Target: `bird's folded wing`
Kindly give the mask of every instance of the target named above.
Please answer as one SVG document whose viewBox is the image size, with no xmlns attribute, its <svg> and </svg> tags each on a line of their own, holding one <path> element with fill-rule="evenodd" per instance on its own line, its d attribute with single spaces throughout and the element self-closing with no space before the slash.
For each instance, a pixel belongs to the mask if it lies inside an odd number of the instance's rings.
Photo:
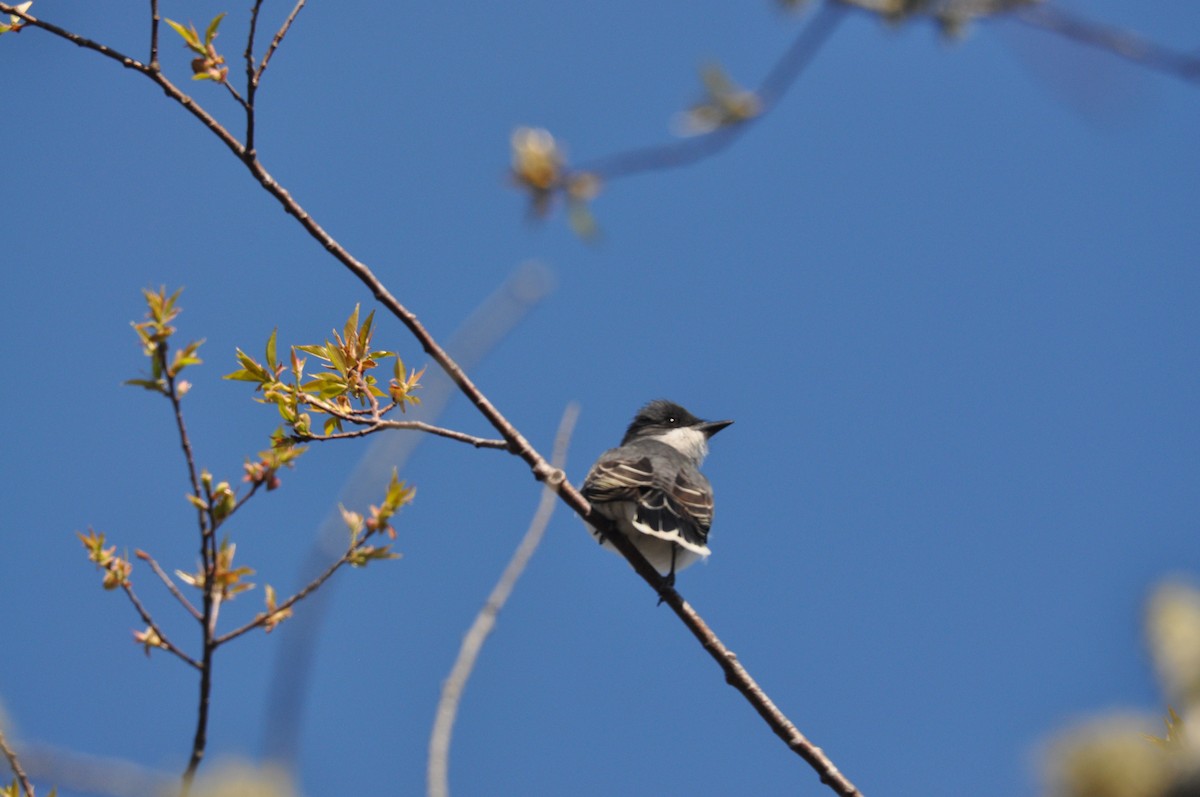
<svg viewBox="0 0 1200 797">
<path fill-rule="evenodd" d="M 609 460 L 599 462 L 588 475 L 582 492 L 589 501 L 601 503 L 628 501 L 636 505 L 635 527 L 647 534 L 674 541 L 701 554 L 707 554 L 706 539 L 712 522 L 713 508 L 711 491 L 701 475 L 679 472 L 672 483 L 663 484 L 657 479 L 650 458 L 644 457 L 637 460 Z"/>
</svg>

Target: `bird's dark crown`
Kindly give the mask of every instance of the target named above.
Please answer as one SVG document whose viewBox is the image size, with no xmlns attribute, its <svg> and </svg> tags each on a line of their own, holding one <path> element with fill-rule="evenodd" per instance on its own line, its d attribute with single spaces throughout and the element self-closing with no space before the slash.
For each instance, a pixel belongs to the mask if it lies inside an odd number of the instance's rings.
<svg viewBox="0 0 1200 797">
<path fill-rule="evenodd" d="M 703 422 L 680 405 L 670 401 L 660 399 L 652 401 L 639 410 L 629 427 L 622 442 L 624 444 L 637 437 L 654 432 L 696 425 Z"/>
</svg>

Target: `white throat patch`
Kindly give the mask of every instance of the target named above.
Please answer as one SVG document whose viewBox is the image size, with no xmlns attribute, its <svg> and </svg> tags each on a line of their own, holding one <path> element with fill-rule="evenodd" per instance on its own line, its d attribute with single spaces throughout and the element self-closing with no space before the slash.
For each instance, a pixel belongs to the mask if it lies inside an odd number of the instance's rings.
<svg viewBox="0 0 1200 797">
<path fill-rule="evenodd" d="M 708 454 L 707 435 L 693 427 L 681 427 L 672 429 L 660 435 L 655 435 L 654 438 L 674 448 L 694 463 L 698 468 Z"/>
</svg>

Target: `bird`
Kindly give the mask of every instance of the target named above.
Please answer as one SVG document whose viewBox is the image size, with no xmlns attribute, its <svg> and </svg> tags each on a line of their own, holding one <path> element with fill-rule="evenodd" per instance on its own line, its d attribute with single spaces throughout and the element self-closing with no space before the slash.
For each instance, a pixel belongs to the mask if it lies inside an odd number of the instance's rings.
<svg viewBox="0 0 1200 797">
<path fill-rule="evenodd" d="M 628 538 L 671 587 L 677 572 L 712 553 L 706 544 L 713 517 L 713 494 L 710 481 L 698 470 L 708 452 L 708 441 L 713 435 L 732 424 L 731 420 L 703 421 L 675 402 L 659 399 L 644 405 L 631 422 L 619 446 L 604 452 L 590 469 L 580 490 L 596 513 L 612 521 L 618 532 Z M 617 550 L 594 525 L 587 526 L 606 548 Z"/>
</svg>

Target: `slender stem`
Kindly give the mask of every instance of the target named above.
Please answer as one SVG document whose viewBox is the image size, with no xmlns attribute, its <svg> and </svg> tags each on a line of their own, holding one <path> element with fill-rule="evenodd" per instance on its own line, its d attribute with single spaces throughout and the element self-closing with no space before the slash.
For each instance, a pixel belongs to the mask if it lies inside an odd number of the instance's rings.
<svg viewBox="0 0 1200 797">
<path fill-rule="evenodd" d="M 139 550 L 135 552 L 138 558 L 148 563 L 151 568 L 164 584 L 169 591 L 192 616 L 198 621 L 202 620 L 202 615 L 178 588 L 174 582 L 151 555 L 143 551 Z"/>
<path fill-rule="evenodd" d="M 400 421 L 379 419 L 357 429 L 325 435 L 296 436 L 292 438 L 298 442 L 320 442 L 361 437 L 384 430 L 415 430 L 466 443 L 478 448 L 508 449 L 509 445 L 508 441 L 502 439 L 484 438 L 418 421 Z"/>
<path fill-rule="evenodd" d="M 186 796 L 190 790 L 197 769 L 203 757 L 207 742 L 207 729 L 212 683 L 214 645 L 213 640 L 219 604 L 219 596 L 216 592 L 215 577 L 217 553 L 215 534 L 217 523 L 212 514 L 213 497 L 207 481 L 202 485 L 196 470 L 193 452 L 182 413 L 181 399 L 177 389 L 176 382 L 167 360 L 167 346 L 165 342 L 159 345 L 156 354 L 167 385 L 167 395 L 173 405 L 181 446 L 184 452 L 193 493 L 208 509 L 198 509 L 198 522 L 200 534 L 200 553 L 204 578 L 202 607 L 200 621 L 202 632 L 201 660 L 197 665 L 200 671 L 197 722 L 190 759 L 182 777 L 182 793 Z"/>
<path fill-rule="evenodd" d="M 158 54 L 159 34 L 160 24 L 161 20 L 159 12 L 159 0 L 150 0 L 151 16 L 151 36 L 150 49 L 149 70 L 158 71 L 160 67 Z"/>
<path fill-rule="evenodd" d="M 1 729 L 0 732 L 0 750 L 7 760 L 12 771 L 24 792 L 26 797 L 35 797 L 35 791 L 28 777 L 23 769 L 15 752 L 8 742 Z"/>
<path fill-rule="evenodd" d="M 120 585 L 144 623 L 156 634 L 161 642 L 161 647 L 195 668 L 200 669 L 200 663 L 182 651 L 167 638 L 140 601 L 130 584 L 126 581 Z"/>
<path fill-rule="evenodd" d="M 306 0 L 297 0 L 296 4 L 274 37 L 266 52 L 254 77 L 255 84 L 260 80 L 265 71 L 272 56 L 282 42 L 299 13 L 306 3 Z"/>
<path fill-rule="evenodd" d="M 254 0 L 251 11 L 249 29 L 244 57 L 246 68 L 246 101 L 244 105 L 246 117 L 245 149 L 251 156 L 255 151 L 255 133 L 256 119 L 255 100 L 258 84 L 255 68 L 254 57 L 254 46 L 260 10 L 263 0 Z"/>
<path fill-rule="evenodd" d="M 198 714 L 192 750 L 188 764 L 182 777 L 182 796 L 186 797 L 194 780 L 197 769 L 205 753 L 207 742 L 207 728 L 211 696 L 213 665 L 213 655 L 215 648 L 206 626 L 204 650 L 200 667 L 200 680 Z M 207 594 L 205 602 L 207 612 L 212 601 Z"/>
<path fill-rule="evenodd" d="M 327 569 L 296 593 L 276 606 L 276 611 L 270 614 L 264 613 L 242 626 L 213 639 L 214 646 L 222 645 L 264 624 L 271 616 L 285 610 L 306 597 L 327 581 L 336 571 L 349 562 L 351 557 L 366 538 L 357 541 L 338 559 L 329 565 Z"/>
<path fill-rule="evenodd" d="M 1013 14 L 1013 18 L 1026 25 L 1056 34 L 1082 44 L 1102 49 L 1131 62 L 1195 83 L 1200 82 L 1200 57 L 1194 54 L 1174 51 L 1129 32 L 1099 24 L 1043 3 L 1017 9 Z"/>
<path fill-rule="evenodd" d="M 754 124 L 770 113 L 778 104 L 786 92 L 834 33 L 839 23 L 846 15 L 844 6 L 838 1 L 824 3 L 814 17 L 797 35 L 792 44 L 779 59 L 755 92 L 762 104 L 759 113 L 736 124 L 720 127 L 704 135 L 626 151 L 581 164 L 572 171 L 578 173 L 590 173 L 607 180 L 691 165 L 723 151 L 736 141 Z"/>
<path fill-rule="evenodd" d="M 453 729 L 462 694 L 484 643 L 496 624 L 496 620 L 527 564 L 540 543 L 557 502 L 553 487 L 547 486 L 544 490 L 535 514 L 524 536 L 462 642 L 458 656 L 443 686 L 430 739 L 427 769 L 428 797 L 449 797 L 448 775 L 449 751 Z M 579 405 L 571 402 L 565 410 L 556 435 L 551 463 L 560 473 L 565 464 L 567 447 L 579 413 Z"/>
</svg>

